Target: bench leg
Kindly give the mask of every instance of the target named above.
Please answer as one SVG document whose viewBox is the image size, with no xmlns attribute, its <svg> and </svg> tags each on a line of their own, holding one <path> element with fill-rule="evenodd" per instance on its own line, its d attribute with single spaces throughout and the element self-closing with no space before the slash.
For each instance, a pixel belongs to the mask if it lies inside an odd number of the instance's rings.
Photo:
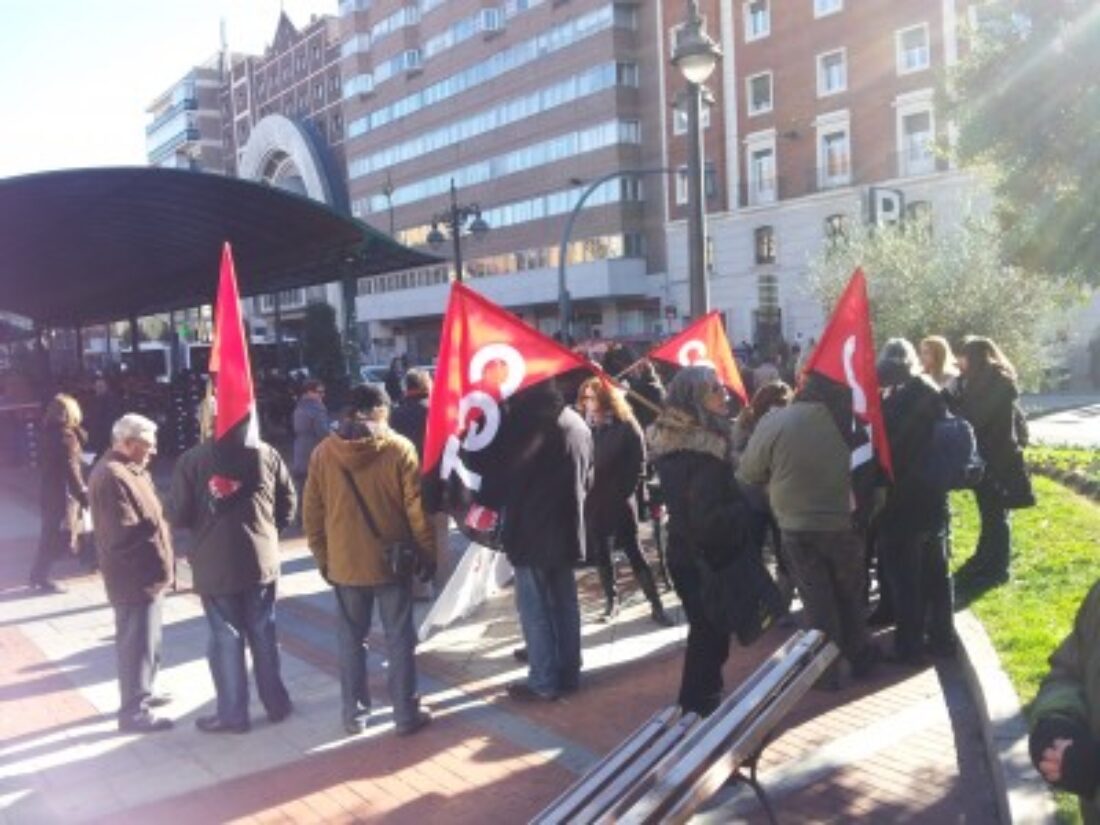
<svg viewBox="0 0 1100 825">
<path fill-rule="evenodd" d="M 770 825 L 778 825 L 771 803 L 757 777 L 757 768 L 759 760 L 764 750 L 773 738 L 769 735 L 751 757 L 745 760 L 741 767 L 729 778 L 728 783 L 741 782 L 749 786 L 754 793 L 764 811 Z M 744 771 L 744 767 L 748 767 L 748 775 Z"/>
</svg>

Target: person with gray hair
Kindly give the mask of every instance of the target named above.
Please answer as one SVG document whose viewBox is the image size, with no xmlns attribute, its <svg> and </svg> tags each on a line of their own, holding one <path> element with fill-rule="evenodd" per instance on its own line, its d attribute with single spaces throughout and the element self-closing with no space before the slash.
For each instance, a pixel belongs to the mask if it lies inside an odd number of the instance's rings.
<svg viewBox="0 0 1100 825">
<path fill-rule="evenodd" d="M 946 490 L 934 487 L 921 471 L 923 459 L 933 447 L 935 423 L 946 415 L 946 403 L 935 383 L 923 373 L 915 347 L 904 338 L 890 338 L 880 349 L 877 371 L 883 397 L 882 412 L 892 460 L 893 478 L 877 520 L 876 544 L 879 560 L 890 591 L 896 623 L 894 657 L 900 664 L 922 666 L 925 652 L 947 656 L 955 654 L 952 589 L 947 554 L 948 504 Z"/>
<path fill-rule="evenodd" d="M 117 722 L 121 731 L 143 733 L 161 731 L 173 727 L 171 720 L 155 716 L 150 710 L 171 701 L 167 694 L 154 694 L 154 684 L 161 658 L 161 622 L 163 595 L 173 579 L 173 550 L 170 532 L 147 467 L 156 450 L 156 423 L 138 414 L 125 414 L 112 426 L 112 447 L 99 459 L 89 478 L 88 493 L 100 568 L 115 618 L 120 705 Z"/>
<path fill-rule="evenodd" d="M 668 568 L 674 587 L 682 603 L 689 627 L 678 702 L 684 711 L 707 716 L 720 705 L 722 689 L 722 668 L 729 655 L 730 633 L 712 623 L 705 612 L 702 593 L 703 575 L 695 558 L 703 557 L 714 570 L 729 564 L 738 548 L 751 542 L 751 516 L 748 503 L 736 485 L 732 460 L 732 441 L 727 392 L 712 367 L 694 366 L 681 369 L 669 386 L 665 409 L 647 431 L 649 453 L 658 473 L 668 512 Z"/>
</svg>

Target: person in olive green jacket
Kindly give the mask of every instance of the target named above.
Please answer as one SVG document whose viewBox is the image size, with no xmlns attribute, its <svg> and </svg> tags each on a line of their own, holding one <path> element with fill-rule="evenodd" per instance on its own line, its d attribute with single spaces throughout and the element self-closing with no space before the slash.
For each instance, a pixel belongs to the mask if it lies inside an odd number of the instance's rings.
<svg viewBox="0 0 1100 825">
<path fill-rule="evenodd" d="M 1051 670 L 1042 683 L 1031 713 L 1032 725 L 1029 743 L 1032 760 L 1044 779 L 1056 787 L 1079 796 L 1084 825 L 1100 825 L 1100 650 L 1100 582 L 1096 582 L 1087 595 L 1075 619 L 1074 628 L 1050 658 Z"/>
<path fill-rule="evenodd" d="M 307 542 L 323 577 L 333 586 L 338 609 L 338 635 L 344 727 L 350 735 L 362 732 L 369 722 L 370 702 L 366 679 L 366 655 L 363 643 L 369 633 L 374 600 L 378 602 L 389 654 L 387 675 L 397 733 L 404 736 L 423 728 L 431 716 L 418 705 L 414 656 L 416 637 L 412 614 L 411 577 L 398 578 L 392 575 L 386 561 L 386 549 L 401 541 L 416 548 L 418 577 L 429 582 L 434 574 L 437 550 L 434 530 L 421 504 L 419 462 L 414 444 L 388 427 L 389 399 L 384 389 L 369 384 L 355 388 L 336 433 L 323 440 L 312 453 L 304 492 L 303 521 Z"/>
</svg>

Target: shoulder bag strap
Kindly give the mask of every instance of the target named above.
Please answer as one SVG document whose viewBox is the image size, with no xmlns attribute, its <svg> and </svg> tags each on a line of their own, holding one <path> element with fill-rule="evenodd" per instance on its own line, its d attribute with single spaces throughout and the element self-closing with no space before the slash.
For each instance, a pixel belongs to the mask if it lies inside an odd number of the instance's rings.
<svg viewBox="0 0 1100 825">
<path fill-rule="evenodd" d="M 352 492 L 358 507 L 370 531 L 376 540 L 381 541 L 381 536 L 370 510 L 351 474 L 346 467 L 341 466 L 340 469 L 346 481 Z"/>
</svg>

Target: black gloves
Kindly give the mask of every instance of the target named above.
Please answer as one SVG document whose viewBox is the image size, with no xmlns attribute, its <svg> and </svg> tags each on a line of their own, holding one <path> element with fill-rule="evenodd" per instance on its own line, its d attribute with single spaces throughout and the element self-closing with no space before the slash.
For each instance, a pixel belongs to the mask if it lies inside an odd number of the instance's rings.
<svg viewBox="0 0 1100 825">
<path fill-rule="evenodd" d="M 1029 751 L 1034 765 L 1038 768 L 1044 751 L 1053 746 L 1055 739 L 1069 739 L 1073 741 L 1063 753 L 1060 780 L 1053 784 L 1058 788 L 1087 798 L 1093 796 L 1100 784 L 1100 749 L 1086 725 L 1063 717 L 1052 716 L 1041 719 L 1029 735 Z"/>
</svg>

